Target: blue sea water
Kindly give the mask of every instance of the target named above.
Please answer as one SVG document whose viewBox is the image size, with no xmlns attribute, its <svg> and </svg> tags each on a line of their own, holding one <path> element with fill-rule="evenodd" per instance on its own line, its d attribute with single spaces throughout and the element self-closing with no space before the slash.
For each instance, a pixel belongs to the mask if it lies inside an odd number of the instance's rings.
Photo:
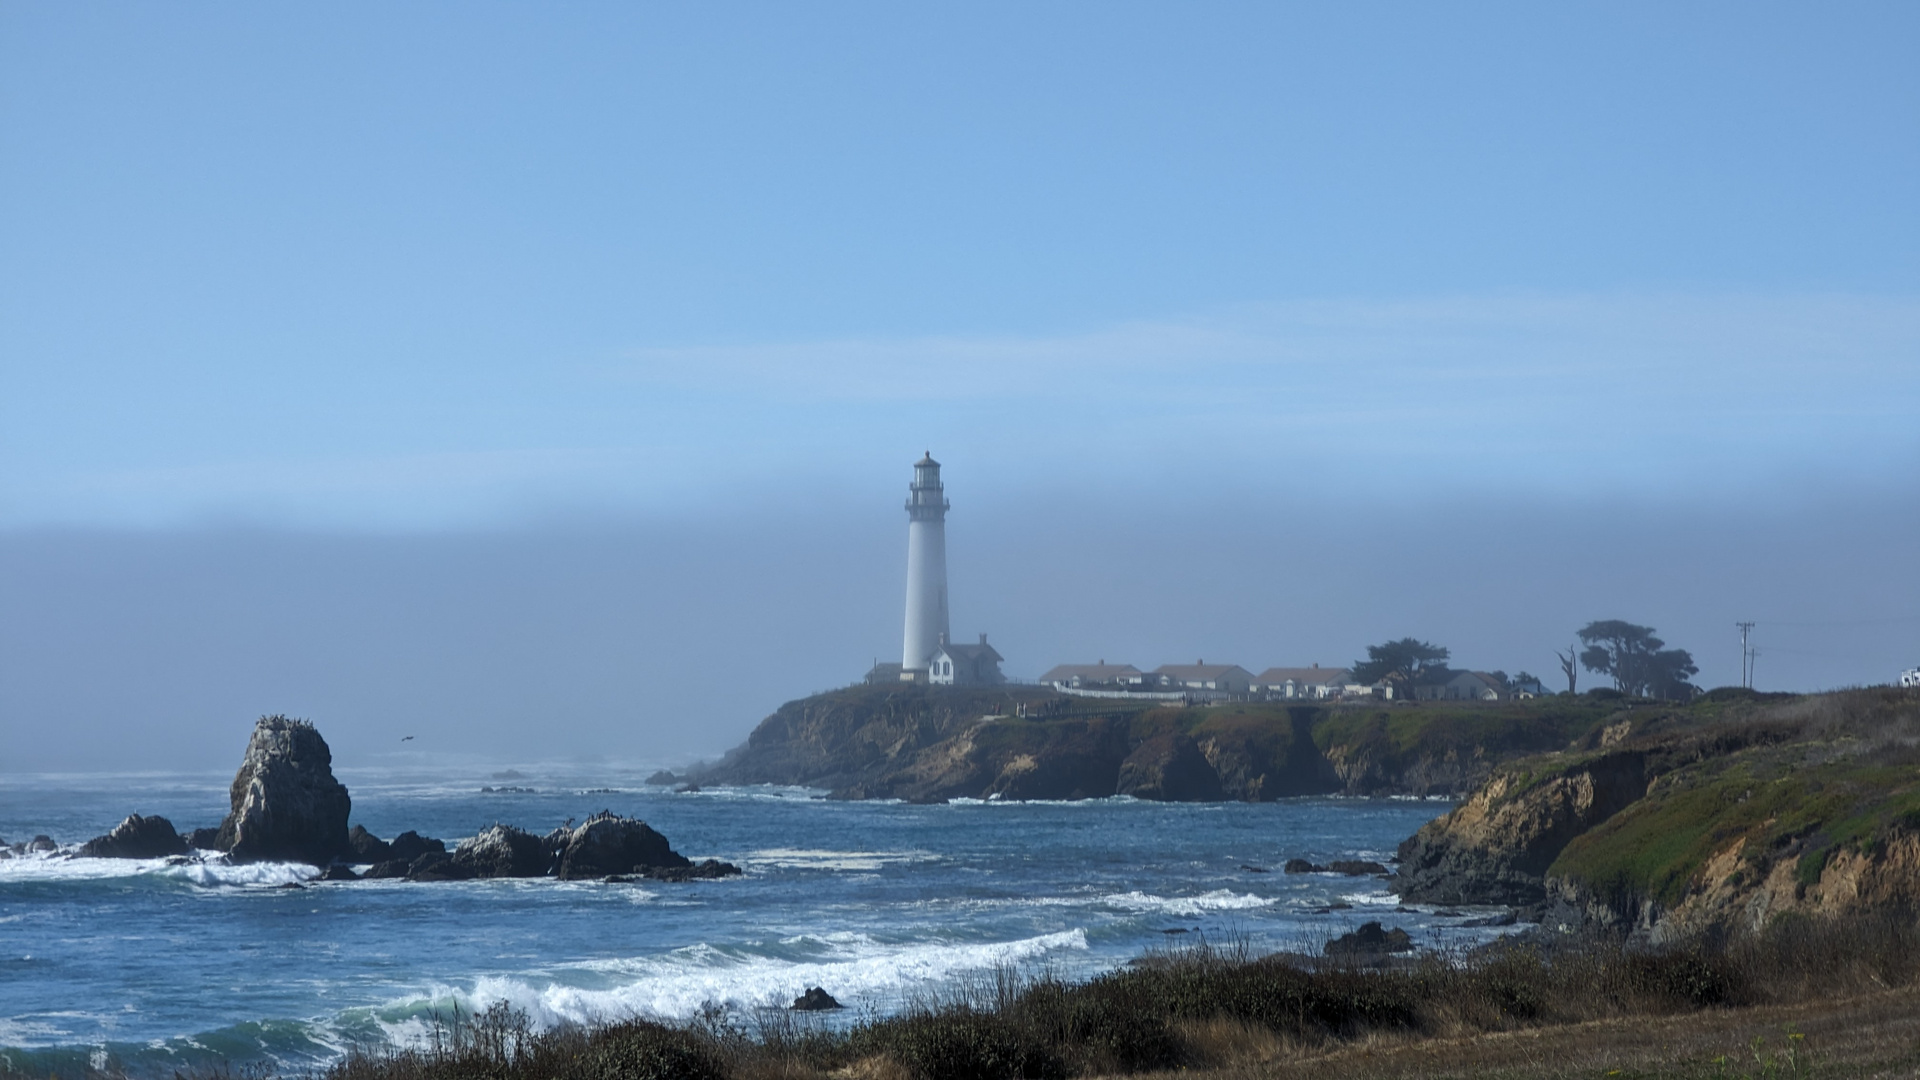
<svg viewBox="0 0 1920 1080">
<path fill-rule="evenodd" d="M 480 793 L 495 781 L 484 771 L 340 770 L 353 795 L 353 820 L 388 838 L 407 828 L 454 841 L 499 820 L 539 831 L 606 808 L 650 821 L 686 856 L 730 860 L 746 870 L 742 878 L 678 884 L 565 883 L 549 880 L 415 884 L 385 881 L 320 883 L 301 865 L 182 865 L 41 855 L 0 860 L 0 1064 L 40 1073 L 107 1061 L 140 1075 L 222 1059 L 312 1066 L 358 1045 L 407 1044 L 429 1039 L 435 1018 L 508 1001 L 541 1027 L 638 1015 L 684 1019 L 712 1006 L 746 1012 L 786 1003 L 810 986 L 823 986 L 859 1016 L 885 1012 L 1008 965 L 1080 979 L 1196 936 L 1245 941 L 1258 951 L 1311 949 L 1373 917 L 1408 929 L 1424 947 L 1452 947 L 1500 933 L 1427 908 L 1401 909 L 1381 879 L 1280 873 L 1286 858 L 1386 860 L 1398 842 L 1448 806 L 1420 801 L 1305 799 L 1265 804 L 1160 804 L 1121 799 L 1074 803 L 958 803 L 934 806 L 826 801 L 808 788 L 720 788 L 685 794 L 639 784 L 637 772 L 522 768 L 531 793 Z M 219 821 L 230 776 L 226 774 L 0 776 L 0 836 L 14 843 L 45 832 L 67 846 L 106 831 L 128 812 L 165 814 L 182 830 Z"/>
</svg>

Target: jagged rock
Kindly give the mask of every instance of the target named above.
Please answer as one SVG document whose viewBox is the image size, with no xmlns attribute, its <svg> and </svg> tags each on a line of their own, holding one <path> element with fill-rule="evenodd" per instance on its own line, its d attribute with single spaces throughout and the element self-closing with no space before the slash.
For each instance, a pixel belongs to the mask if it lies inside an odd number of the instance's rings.
<svg viewBox="0 0 1920 1080">
<path fill-rule="evenodd" d="M 407 877 L 411 864 L 407 859 L 393 859 L 374 864 L 362 875 L 363 879 L 398 879 Z"/>
<path fill-rule="evenodd" d="M 160 816 L 143 816 L 135 814 L 129 816 L 106 835 L 94 838 L 81 846 L 76 854 L 86 857 L 141 859 L 161 858 L 186 853 L 188 846 L 169 820 Z"/>
<path fill-rule="evenodd" d="M 631 873 L 649 868 L 686 868 L 692 865 L 689 860 L 673 851 L 665 837 L 640 820 L 604 813 L 591 818 L 573 830 L 561 855 L 558 872 L 560 878 L 570 880 Z"/>
<path fill-rule="evenodd" d="M 410 863 L 429 853 L 445 853 L 447 849 L 444 841 L 428 837 L 424 837 L 415 831 L 409 830 L 402 833 L 388 844 L 391 859 Z"/>
<path fill-rule="evenodd" d="M 1328 867 L 1313 863 L 1309 860 L 1298 858 L 1294 858 L 1286 861 L 1283 867 L 1283 872 L 1287 874 L 1318 873 L 1328 872 Z"/>
<path fill-rule="evenodd" d="M 1360 860 L 1333 860 L 1326 869 L 1331 872 L 1351 876 L 1359 876 L 1388 873 L 1387 867 L 1377 862 Z"/>
<path fill-rule="evenodd" d="M 1325 956 L 1352 956 L 1379 955 L 1412 951 L 1413 945 L 1410 935 L 1403 929 L 1384 930 L 1379 921 L 1368 921 L 1354 931 L 1328 942 L 1324 948 Z"/>
<path fill-rule="evenodd" d="M 318 880 L 325 881 L 355 881 L 360 879 L 360 875 L 356 874 L 350 867 L 338 864 L 332 864 L 325 869 Z"/>
<path fill-rule="evenodd" d="M 840 1009 L 844 1007 L 831 995 L 820 987 L 808 988 L 804 994 L 793 1002 L 791 1009 L 795 1011 L 820 1011 Z"/>
<path fill-rule="evenodd" d="M 198 850 L 220 850 L 217 845 L 220 831 L 218 827 L 201 827 L 193 830 L 185 836 L 190 848 Z"/>
<path fill-rule="evenodd" d="M 679 778 L 672 771 L 663 769 L 655 772 L 643 782 L 649 785 L 672 785 L 679 782 Z"/>
<path fill-rule="evenodd" d="M 497 824 L 459 844 L 451 854 L 451 863 L 465 878 L 532 877 L 544 876 L 551 871 L 553 860 L 547 844 L 539 837 L 513 826 Z"/>
<path fill-rule="evenodd" d="M 1120 765 L 1116 793 L 1157 801 L 1219 801 L 1225 798 L 1219 777 L 1190 736 L 1172 733 L 1156 736 L 1142 743 Z"/>
<path fill-rule="evenodd" d="M 33 839 L 24 845 L 24 850 L 29 853 L 48 852 L 58 851 L 58 844 L 49 836 L 45 834 L 37 834 Z"/>
<path fill-rule="evenodd" d="M 348 836 L 348 844 L 351 854 L 350 858 L 357 863 L 378 863 L 387 861 L 396 857 L 391 846 L 372 834 L 361 825 L 354 825 Z"/>
<path fill-rule="evenodd" d="M 279 715 L 259 719 L 230 792 L 231 811 L 221 826 L 215 846 L 240 862 L 284 860 L 326 865 L 337 857 L 349 856 L 346 831 L 351 801 L 346 787 L 333 778 L 329 746 L 311 724 Z"/>
</svg>

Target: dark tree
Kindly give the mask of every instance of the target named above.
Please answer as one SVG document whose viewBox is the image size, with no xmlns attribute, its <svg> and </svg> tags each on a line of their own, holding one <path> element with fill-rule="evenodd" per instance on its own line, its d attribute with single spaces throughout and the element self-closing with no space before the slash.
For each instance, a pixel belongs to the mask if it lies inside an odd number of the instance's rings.
<svg viewBox="0 0 1920 1080">
<path fill-rule="evenodd" d="M 1699 671 L 1686 650 L 1667 649 L 1651 628 L 1616 620 L 1603 620 L 1591 623 L 1578 632 L 1578 638 L 1588 646 L 1580 654 L 1579 660 L 1587 669 L 1611 677 L 1620 692 L 1635 696 L 1669 698 L 1688 696 L 1692 689 L 1688 679 Z"/>
<path fill-rule="evenodd" d="M 1368 684 L 1391 678 L 1398 678 L 1409 682 L 1447 670 L 1445 662 L 1450 654 L 1447 648 L 1408 638 L 1367 647 L 1368 659 L 1351 665 L 1354 682 Z"/>
<path fill-rule="evenodd" d="M 1567 693 L 1571 695 L 1577 693 L 1578 655 L 1578 647 L 1574 644 L 1564 654 L 1556 651 L 1555 655 L 1559 661 L 1560 666 L 1568 681 L 1568 688 Z"/>
</svg>

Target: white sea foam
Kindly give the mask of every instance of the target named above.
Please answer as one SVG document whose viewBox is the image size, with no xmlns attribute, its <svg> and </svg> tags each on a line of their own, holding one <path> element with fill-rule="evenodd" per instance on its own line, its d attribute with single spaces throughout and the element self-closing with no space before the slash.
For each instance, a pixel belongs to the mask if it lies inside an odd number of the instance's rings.
<svg viewBox="0 0 1920 1080">
<path fill-rule="evenodd" d="M 217 853 L 199 852 L 194 861 L 182 862 L 175 859 L 133 859 L 74 857 L 70 851 L 35 853 L 0 862 L 0 882 L 105 880 L 150 875 L 180 879 L 201 886 L 243 886 L 270 887 L 308 882 L 318 876 L 319 870 L 309 865 L 294 863 L 229 864 Z"/>
<path fill-rule="evenodd" d="M 164 868 L 163 872 L 202 886 L 257 887 L 276 887 L 309 882 L 320 876 L 320 870 L 307 864 L 267 862 L 234 865 L 218 861 L 208 861 Z"/>
<path fill-rule="evenodd" d="M 1200 915 L 1208 912 L 1245 910 L 1269 907 L 1279 902 L 1277 898 L 1235 893 L 1226 888 L 1190 897 L 1162 897 L 1138 891 L 1104 896 L 1097 901 L 1105 906 L 1136 912 L 1175 915 Z"/>
<path fill-rule="evenodd" d="M 966 974 L 1037 961 L 1060 950 L 1087 950 L 1085 930 L 1073 930 L 1005 942 L 958 944 L 875 944 L 861 935 L 836 935 L 828 956 L 803 960 L 741 955 L 699 944 L 661 956 L 597 962 L 557 970 L 552 981 L 537 981 L 524 976 L 486 976 L 467 988 L 435 987 L 428 1001 L 397 1002 L 381 1011 L 394 1018 L 381 1023 L 389 1038 L 400 1045 L 417 1045 L 431 1035 L 431 1025 L 419 1015 L 426 1008 L 456 1004 L 470 1014 L 502 1002 L 525 1011 L 534 1026 L 544 1029 L 565 1024 L 602 1022 L 636 1016 L 683 1020 L 711 1005 L 743 1010 L 785 1004 L 811 986 L 824 986 L 845 1004 L 887 1007 L 918 991 L 946 989 Z"/>
<path fill-rule="evenodd" d="M 848 851 L 778 848 L 748 852 L 738 860 L 748 868 L 876 871 L 888 866 L 939 860 L 942 856 L 922 851 Z"/>
<path fill-rule="evenodd" d="M 136 860 L 97 858 L 76 858 L 67 850 L 29 853 L 0 863 L 0 882 L 29 881 L 78 881 L 111 879 L 158 871 L 167 868 L 165 859 Z"/>
</svg>

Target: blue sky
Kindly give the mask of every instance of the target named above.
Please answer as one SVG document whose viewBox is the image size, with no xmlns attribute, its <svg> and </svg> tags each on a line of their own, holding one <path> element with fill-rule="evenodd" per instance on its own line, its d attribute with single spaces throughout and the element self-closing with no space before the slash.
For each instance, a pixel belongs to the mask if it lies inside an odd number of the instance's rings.
<svg viewBox="0 0 1920 1080">
<path fill-rule="evenodd" d="M 1733 536 L 1810 517 L 1913 506 L 1920 483 L 1920 10 L 1909 4 L 566 5 L 72 6 L 0 3 L 0 533 L 33 552 L 53 534 L 220 544 L 237 535 L 422 538 L 628 527 L 703 537 L 755 506 L 890 532 L 905 466 L 927 447 L 949 463 L 957 505 L 999 534 L 1054 507 L 1150 505 L 1175 515 L 1257 507 L 1381 521 L 1489 505 L 1524 520 L 1716 513 Z M 1909 610 L 1912 546 L 1889 524 L 1822 603 Z M 825 686 L 845 673 L 802 666 L 742 692 L 743 723 L 809 677 Z M 1034 669 L 1099 648 L 1084 626 L 1031 642 Z M 1380 593 L 1375 630 L 1348 627 L 1333 654 L 1416 621 Z M 1890 658 L 1796 674 L 1802 686 L 1872 679 Z M 991 578 L 1042 553 L 1010 547 L 960 572 Z M 846 648 L 864 660 L 895 632 L 887 611 Z M 1157 574 L 1163 540 L 1140 534 L 1132 574 Z M 1492 622 L 1441 623 L 1429 633 L 1468 642 Z M 44 577 L 17 554 L 16 580 Z"/>
</svg>

